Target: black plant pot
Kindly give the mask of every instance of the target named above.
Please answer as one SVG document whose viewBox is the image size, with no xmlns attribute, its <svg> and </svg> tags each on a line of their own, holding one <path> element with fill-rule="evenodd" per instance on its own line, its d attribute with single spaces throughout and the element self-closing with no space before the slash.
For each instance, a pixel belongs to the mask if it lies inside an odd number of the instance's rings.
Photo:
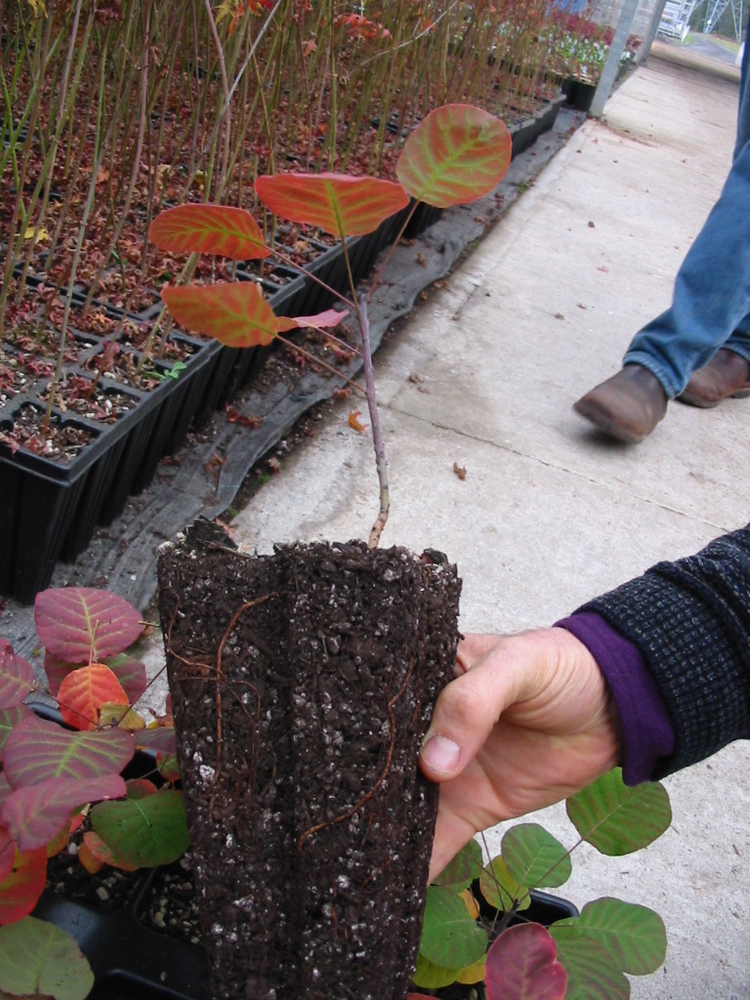
<svg viewBox="0 0 750 1000">
<path fill-rule="evenodd" d="M 159 869 L 142 875 L 132 901 L 118 912 L 105 912 L 91 905 L 70 900 L 50 891 L 44 893 L 33 915 L 52 923 L 71 934 L 90 963 L 95 977 L 95 985 L 87 1000 L 212 1000 L 208 957 L 202 946 L 185 943 L 168 934 L 149 929 L 143 922 L 144 902 L 152 885 L 161 876 Z M 576 907 L 567 900 L 533 890 L 531 905 L 524 912 L 524 919 L 548 926 L 558 920 L 579 915 Z M 442 1000 L 467 1000 L 468 988 L 456 985 L 437 991 Z"/>
<path fill-rule="evenodd" d="M 589 112 L 598 85 L 573 78 L 569 78 L 563 85 L 563 92 L 568 106 L 580 111 Z"/>
</svg>

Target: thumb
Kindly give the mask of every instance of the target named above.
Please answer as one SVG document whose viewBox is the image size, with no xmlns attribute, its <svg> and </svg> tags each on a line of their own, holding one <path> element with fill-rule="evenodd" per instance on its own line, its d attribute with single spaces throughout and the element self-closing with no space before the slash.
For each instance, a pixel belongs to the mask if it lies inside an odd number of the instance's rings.
<svg viewBox="0 0 750 1000">
<path fill-rule="evenodd" d="M 463 772 L 484 744 L 503 712 L 516 699 L 515 669 L 504 669 L 497 656 L 498 652 L 496 647 L 492 654 L 492 663 L 487 656 L 443 689 L 437 700 L 430 726 L 424 739 L 420 753 L 420 767 L 425 776 L 432 781 L 441 782 L 451 779 Z"/>
</svg>

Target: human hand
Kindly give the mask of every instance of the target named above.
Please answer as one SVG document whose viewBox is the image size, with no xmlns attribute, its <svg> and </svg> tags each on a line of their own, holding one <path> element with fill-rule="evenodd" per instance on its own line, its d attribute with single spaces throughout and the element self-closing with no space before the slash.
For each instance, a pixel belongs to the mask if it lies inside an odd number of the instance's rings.
<svg viewBox="0 0 750 1000">
<path fill-rule="evenodd" d="M 459 645 L 457 660 L 458 677 L 441 692 L 421 751 L 420 766 L 426 777 L 442 784 L 430 874 L 432 880 L 474 834 L 507 819 L 533 811 L 573 795 L 619 763 L 620 745 L 615 708 L 597 663 L 584 644 L 564 628 L 549 628 L 507 637 L 468 634 Z"/>
</svg>

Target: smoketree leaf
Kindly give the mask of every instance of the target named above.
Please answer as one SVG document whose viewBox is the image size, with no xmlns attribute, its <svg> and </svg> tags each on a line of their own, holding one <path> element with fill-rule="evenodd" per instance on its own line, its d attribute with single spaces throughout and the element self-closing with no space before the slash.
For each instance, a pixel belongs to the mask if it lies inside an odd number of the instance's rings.
<svg viewBox="0 0 750 1000">
<path fill-rule="evenodd" d="M 611 856 L 621 856 L 646 847 L 669 828 L 672 817 L 668 794 L 663 786 L 657 782 L 650 782 L 631 787 L 624 785 L 621 768 L 615 768 L 598 779 L 590 786 L 566 801 L 567 814 L 581 836 L 603 854 Z"/>
<path fill-rule="evenodd" d="M 281 173 L 259 176 L 255 182 L 255 190 L 261 201 L 274 213 L 291 221 L 313 225 L 340 238 L 363 235 L 373 232 L 386 219 L 408 205 L 409 199 L 401 184 L 383 179 L 323 172 L 318 174 L 298 173 Z"/>
<path fill-rule="evenodd" d="M 482 109 L 467 104 L 449 104 L 433 110 L 407 138 L 396 166 L 396 174 L 410 196 L 436 207 L 445 208 L 474 201 L 492 191 L 505 175 L 511 160 L 512 142 L 509 131 L 503 122 Z"/>
<path fill-rule="evenodd" d="M 206 253 L 224 256 L 237 261 L 265 258 L 270 254 L 257 223 L 251 214 L 243 209 L 209 203 L 201 204 L 186 204 L 162 211 L 153 221 L 149 229 L 149 237 L 156 246 L 171 253 L 189 252 Z"/>
<path fill-rule="evenodd" d="M 55 777 L 39 783 L 13 790 L 4 803 L 0 815 L 0 821 L 8 827 L 11 835 L 21 850 L 31 851 L 47 845 L 69 821 L 72 811 L 82 805 L 105 798 L 118 798 L 127 794 L 124 780 L 117 773 L 101 777 L 81 779 Z"/>
<path fill-rule="evenodd" d="M 188 849 L 189 843 L 182 792 L 171 789 L 163 789 L 153 795 L 142 798 L 100 803 L 92 809 L 91 818 L 93 829 L 122 863 L 135 867 L 150 867 L 170 863 L 176 860 Z"/>
<path fill-rule="evenodd" d="M 10 642 L 4 639 L 0 639 L 0 709 L 4 710 L 14 708 L 22 703 L 24 699 L 34 687 L 35 680 L 32 666 L 24 659 L 16 654 Z"/>
<path fill-rule="evenodd" d="M 37 631 L 41 641 L 53 655 L 73 664 L 89 663 L 121 653 L 135 641 L 144 629 L 140 614 L 129 602 L 112 593 L 84 587 L 51 588 L 36 595 L 34 614 Z"/>
<path fill-rule="evenodd" d="M 5 744 L 4 773 L 12 789 L 39 783 L 53 777 L 69 777 L 78 779 L 95 778 L 114 773 L 118 774 L 133 757 L 134 743 L 132 734 L 118 728 L 103 731 L 75 732 L 67 730 L 54 723 L 31 715 L 14 728 Z"/>
<path fill-rule="evenodd" d="M 503 931 L 489 949 L 487 956 L 485 979 L 487 1000 L 563 1000 L 566 994 L 567 975 L 565 970 L 558 960 L 554 941 L 547 930 L 540 924 L 531 923 L 516 925 Z"/>
<path fill-rule="evenodd" d="M 162 286 L 161 296 L 175 320 L 188 330 L 209 336 L 230 347 L 244 348 L 254 346 L 267 346 L 278 334 L 278 320 L 259 287 L 253 282 L 219 282 L 209 285 Z"/>
<path fill-rule="evenodd" d="M 657 970 L 665 961 L 667 946 L 666 929 L 660 916 L 650 908 L 609 897 L 605 897 L 586 904 L 577 918 L 568 918 L 554 923 L 552 933 L 556 940 L 563 940 L 569 936 L 582 936 L 598 942 L 606 948 L 616 965 L 622 972 L 633 975 L 647 975 Z"/>
<path fill-rule="evenodd" d="M 53 924 L 29 916 L 19 922 L 0 928 L 0 989 L 15 996 L 52 997 L 56 1000 L 85 1000 L 94 986 L 94 977 L 88 962 L 71 936 Z"/>
</svg>

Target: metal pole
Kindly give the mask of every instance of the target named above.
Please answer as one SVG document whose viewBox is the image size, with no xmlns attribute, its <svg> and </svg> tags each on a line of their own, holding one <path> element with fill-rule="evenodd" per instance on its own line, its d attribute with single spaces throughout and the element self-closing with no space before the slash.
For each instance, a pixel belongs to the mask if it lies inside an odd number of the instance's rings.
<svg viewBox="0 0 750 1000">
<path fill-rule="evenodd" d="M 636 64 L 645 66 L 657 33 L 667 0 L 657 0 L 646 37 L 636 57 Z"/>
<path fill-rule="evenodd" d="M 625 0 L 604 67 L 594 96 L 589 114 L 593 117 L 601 117 L 606 102 L 609 96 L 619 68 L 620 62 L 639 4 L 639 0 Z"/>
</svg>

